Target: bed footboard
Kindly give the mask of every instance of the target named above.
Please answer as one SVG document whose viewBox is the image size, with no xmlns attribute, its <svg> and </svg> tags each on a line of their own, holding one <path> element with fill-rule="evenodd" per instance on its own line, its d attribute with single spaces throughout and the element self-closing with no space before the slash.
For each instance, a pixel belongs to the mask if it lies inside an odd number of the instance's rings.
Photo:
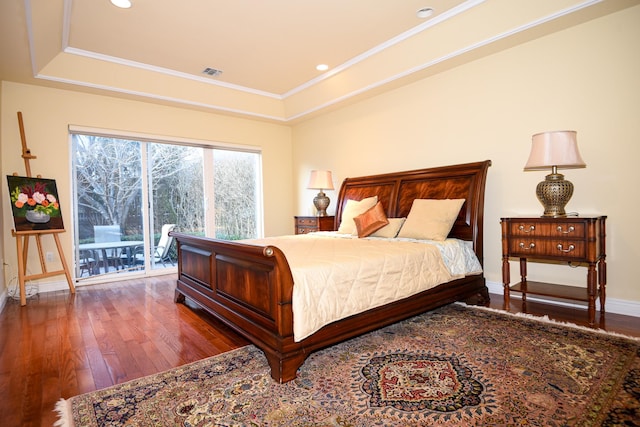
<svg viewBox="0 0 640 427">
<path fill-rule="evenodd" d="M 291 304 L 293 281 L 286 258 L 278 248 L 269 246 L 265 247 L 198 237 L 172 232 L 177 241 L 179 273 L 174 301 L 183 303 L 185 296 L 247 338 L 264 351 L 271 366 L 274 379 L 283 382 L 294 378 L 297 369 L 305 358 L 305 354 L 293 341 L 293 316 Z"/>
</svg>

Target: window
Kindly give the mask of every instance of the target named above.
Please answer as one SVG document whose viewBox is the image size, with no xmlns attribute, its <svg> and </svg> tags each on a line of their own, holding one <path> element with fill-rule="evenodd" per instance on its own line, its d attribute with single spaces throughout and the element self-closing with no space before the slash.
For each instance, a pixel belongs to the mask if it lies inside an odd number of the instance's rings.
<svg viewBox="0 0 640 427">
<path fill-rule="evenodd" d="M 93 132 L 89 133 L 71 130 L 73 156 L 75 256 L 76 276 L 79 279 L 114 273 L 137 272 L 147 273 L 173 267 L 176 263 L 175 245 L 168 233 L 172 229 L 186 234 L 204 235 L 231 240 L 260 237 L 262 233 L 261 172 L 261 157 L 259 152 L 227 147 L 212 147 L 188 143 L 152 140 L 148 138 L 133 139 Z"/>
</svg>

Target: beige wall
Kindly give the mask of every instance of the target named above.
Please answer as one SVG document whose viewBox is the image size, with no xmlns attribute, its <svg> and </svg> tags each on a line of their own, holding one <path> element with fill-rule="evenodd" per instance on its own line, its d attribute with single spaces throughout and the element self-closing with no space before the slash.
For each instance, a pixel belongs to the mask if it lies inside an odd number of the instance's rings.
<svg viewBox="0 0 640 427">
<path fill-rule="evenodd" d="M 531 135 L 541 131 L 570 129 L 578 131 L 578 144 L 588 168 L 563 171 L 576 188 L 567 211 L 607 214 L 608 294 L 612 299 L 640 302 L 640 288 L 635 277 L 635 264 L 640 258 L 640 231 L 635 214 L 640 208 L 637 185 L 640 181 L 640 143 L 640 57 L 637 43 L 640 38 L 640 7 L 635 7 L 519 46 L 297 125 L 293 129 L 294 177 L 299 183 L 296 206 L 299 214 L 311 213 L 314 191 L 304 189 L 309 170 L 316 168 L 333 170 L 336 187 L 346 177 L 490 159 L 493 163 L 488 176 L 485 218 L 485 268 L 488 281 L 497 284 L 502 283 L 499 217 L 517 215 L 540 215 L 543 209 L 535 197 L 535 185 L 544 178 L 545 172 L 522 172 L 529 153 Z M 533 264 L 529 269 L 530 278 L 580 285 L 585 283 L 587 269 Z M 515 282 L 518 269 L 512 262 L 512 275 Z M 327 194 L 335 201 L 337 190 Z"/>
<path fill-rule="evenodd" d="M 256 146 L 262 148 L 263 183 L 265 223 L 265 235 L 287 234 L 293 232 L 292 153 L 290 127 L 261 122 L 108 97 L 13 83 L 3 81 L 0 125 L 2 175 L 17 173 L 24 176 L 25 169 L 21 154 L 21 144 L 17 118 L 18 110 L 23 113 L 28 148 L 37 159 L 30 161 L 32 173 L 56 180 L 67 232 L 61 235 L 66 258 L 70 261 L 72 252 L 71 225 L 71 182 L 68 125 L 76 125 L 218 142 Z M 15 239 L 10 235 L 13 224 L 6 181 L 3 177 L 2 195 L 3 245 L 6 262 L 4 278 L 8 284 L 17 277 Z M 30 274 L 39 273 L 39 261 L 31 250 Z M 43 238 L 45 250 L 56 252 L 53 239 Z M 64 281 L 64 276 L 48 280 Z M 49 270 L 60 269 L 58 263 Z"/>
</svg>

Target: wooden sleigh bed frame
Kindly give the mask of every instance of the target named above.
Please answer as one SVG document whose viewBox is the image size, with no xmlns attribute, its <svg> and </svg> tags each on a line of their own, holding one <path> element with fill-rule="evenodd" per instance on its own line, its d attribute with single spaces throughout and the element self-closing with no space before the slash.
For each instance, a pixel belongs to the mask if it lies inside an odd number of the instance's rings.
<svg viewBox="0 0 640 427">
<path fill-rule="evenodd" d="M 184 302 L 186 297 L 245 337 L 264 352 L 271 368 L 271 375 L 276 381 L 286 382 L 295 378 L 297 370 L 311 352 L 455 301 L 464 301 L 488 305 L 489 297 L 483 274 L 472 275 L 446 283 L 412 296 L 332 323 L 299 342 L 294 342 L 293 327 L 292 294 L 294 284 L 288 261 L 280 249 L 272 246 L 258 246 L 237 242 L 198 237 L 172 232 L 177 241 L 178 255 L 178 275 L 175 302 Z M 376 195 L 383 205 L 388 217 L 407 217 L 414 199 L 466 199 L 449 236 L 472 242 L 479 261 L 483 263 L 483 213 L 486 176 L 490 161 L 472 163 L 345 179 L 340 189 L 336 209 L 336 229 L 347 199 L 357 200 Z"/>
</svg>

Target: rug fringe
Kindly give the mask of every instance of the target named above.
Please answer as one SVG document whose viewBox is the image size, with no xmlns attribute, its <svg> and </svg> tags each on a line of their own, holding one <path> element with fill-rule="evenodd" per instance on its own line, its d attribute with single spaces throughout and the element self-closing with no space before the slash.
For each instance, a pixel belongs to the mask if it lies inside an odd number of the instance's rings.
<svg viewBox="0 0 640 427">
<path fill-rule="evenodd" d="M 55 427 L 74 427 L 73 421 L 71 415 L 71 399 L 66 400 L 61 398 L 56 404 L 53 410 L 58 413 L 59 419 L 52 425 Z"/>
<path fill-rule="evenodd" d="M 550 318 L 546 315 L 541 316 L 518 312 L 513 313 L 504 310 L 481 306 L 471 305 L 461 302 L 456 302 L 455 304 L 469 308 L 493 312 L 505 315 L 524 318 L 536 321 L 558 325 L 582 330 L 604 335 L 613 336 L 630 340 L 640 342 L 640 337 L 636 337 L 601 329 L 590 328 L 585 326 L 578 325 L 574 323 L 555 320 Z"/>
</svg>

